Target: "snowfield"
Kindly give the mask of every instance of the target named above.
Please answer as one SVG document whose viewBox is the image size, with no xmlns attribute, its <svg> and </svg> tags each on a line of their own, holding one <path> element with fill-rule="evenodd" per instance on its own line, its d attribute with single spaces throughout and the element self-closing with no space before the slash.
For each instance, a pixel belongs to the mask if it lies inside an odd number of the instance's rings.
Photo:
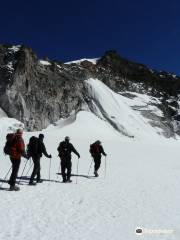
<svg viewBox="0 0 180 240">
<path fill-rule="evenodd" d="M 5 240 L 108 240 L 133 240 L 137 239 L 152 240 L 180 240 L 180 192 L 179 188 L 180 178 L 180 161 L 179 140 L 167 139 L 158 134 L 157 129 L 153 128 L 139 115 L 133 113 L 121 96 L 112 93 L 116 100 L 109 98 L 109 89 L 91 81 L 89 83 L 94 94 L 95 104 L 98 102 L 106 111 L 106 116 L 115 116 L 115 120 L 124 127 L 129 134 L 134 134 L 135 138 L 129 138 L 114 129 L 104 117 L 101 118 L 87 111 L 82 111 L 78 113 L 76 118 L 72 115 L 68 120 L 61 120 L 41 132 L 46 136 L 44 140 L 48 153 L 52 153 L 51 172 L 49 180 L 49 172 L 50 160 L 44 157 L 41 159 L 42 177 L 45 181 L 35 186 L 28 186 L 28 180 L 33 168 L 27 173 L 31 165 L 31 160 L 27 163 L 20 186 L 21 190 L 17 192 L 8 192 L 8 185 L 5 181 L 0 190 L 0 210 L 1 214 L 0 239 Z M 80 154 L 78 176 L 77 169 L 78 158 L 73 154 L 72 161 L 73 165 L 72 170 L 72 184 L 63 183 L 59 172 L 59 161 L 57 149 L 59 142 L 63 140 L 65 136 L 70 136 L 72 143 Z M 8 118 L 3 115 L 0 119 L 1 140 L 0 145 L 0 177 L 2 181 L 11 165 L 8 157 L 3 154 L 3 148 L 6 134 L 22 125 L 17 120 Z M 92 160 L 89 151 L 89 144 L 100 139 L 107 154 L 105 172 L 105 157 L 103 157 L 98 179 L 93 176 L 93 166 L 88 177 L 88 171 Z M 39 132 L 33 133 L 24 132 L 24 137 L 26 145 L 31 135 L 38 136 Z M 153 230 L 170 231 L 165 233 L 147 233 L 148 229 Z M 141 228 L 146 232 L 140 236 L 135 233 L 136 228 Z M 19 176 L 21 176 L 26 160 L 22 158 Z M 136 127 L 141 125 L 141 131 Z"/>
</svg>

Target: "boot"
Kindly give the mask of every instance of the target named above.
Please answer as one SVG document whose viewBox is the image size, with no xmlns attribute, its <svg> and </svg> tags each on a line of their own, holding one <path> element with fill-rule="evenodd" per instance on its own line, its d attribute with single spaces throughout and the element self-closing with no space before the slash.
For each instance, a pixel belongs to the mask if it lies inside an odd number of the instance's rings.
<svg viewBox="0 0 180 240">
<path fill-rule="evenodd" d="M 63 181 L 61 182 L 65 183 L 67 180 L 66 176 L 63 176 Z"/>
<path fill-rule="evenodd" d="M 65 182 L 70 183 L 73 181 L 69 179 Z"/>
<path fill-rule="evenodd" d="M 43 181 L 44 180 L 41 179 L 37 180 L 37 183 L 42 183 Z"/>
<path fill-rule="evenodd" d="M 99 176 L 97 172 L 98 171 L 94 171 L 95 178 L 96 177 L 98 177 Z"/>
<path fill-rule="evenodd" d="M 15 185 L 16 186 L 10 186 L 10 191 L 19 191 L 21 189 L 19 187 Z"/>
<path fill-rule="evenodd" d="M 31 182 L 30 180 L 29 185 L 31 186 L 35 186 L 37 184 L 35 182 Z"/>
</svg>

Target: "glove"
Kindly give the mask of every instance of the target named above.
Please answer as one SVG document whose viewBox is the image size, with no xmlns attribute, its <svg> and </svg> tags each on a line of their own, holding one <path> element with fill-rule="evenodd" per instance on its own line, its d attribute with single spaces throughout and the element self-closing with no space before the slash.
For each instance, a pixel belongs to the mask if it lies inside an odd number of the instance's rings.
<svg viewBox="0 0 180 240">
<path fill-rule="evenodd" d="M 78 160 L 80 157 L 80 155 L 78 155 Z"/>
<path fill-rule="evenodd" d="M 107 156 L 106 152 L 104 155 L 105 156 Z"/>
<path fill-rule="evenodd" d="M 25 156 L 25 158 L 29 160 L 31 157 L 31 155 L 27 153 Z"/>
<path fill-rule="evenodd" d="M 28 154 L 24 153 L 21 155 L 28 160 L 30 159 L 28 158 L 30 158 Z"/>
<path fill-rule="evenodd" d="M 50 153 L 49 158 L 52 158 L 52 155 Z"/>
</svg>

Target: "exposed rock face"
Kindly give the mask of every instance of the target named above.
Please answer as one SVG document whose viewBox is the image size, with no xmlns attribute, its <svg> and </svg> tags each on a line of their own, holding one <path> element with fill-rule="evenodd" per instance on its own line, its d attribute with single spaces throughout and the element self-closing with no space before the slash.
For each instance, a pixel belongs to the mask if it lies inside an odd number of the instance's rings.
<svg viewBox="0 0 180 240">
<path fill-rule="evenodd" d="M 86 60 L 78 63 L 66 64 L 55 61 L 40 61 L 30 48 L 20 46 L 0 45 L 0 106 L 6 113 L 9 117 L 13 117 L 23 122 L 28 130 L 39 130 L 45 127 L 63 117 L 68 117 L 71 112 L 80 110 L 85 103 L 91 108 L 91 97 L 88 92 L 85 82 L 88 78 L 97 78 L 102 81 L 117 93 L 129 95 L 129 92 L 144 93 L 159 98 L 158 108 L 162 110 L 164 115 L 160 120 L 160 125 L 166 128 L 172 133 L 167 136 L 173 136 L 174 132 L 173 124 L 176 119 L 176 125 L 180 119 L 179 110 L 178 96 L 180 89 L 180 78 L 169 73 L 165 72 L 160 72 L 154 71 L 141 64 L 134 63 L 122 58 L 114 51 L 106 52 L 104 56 L 98 60 L 96 64 Z M 157 118 L 153 116 L 149 112 L 141 111 L 148 118 Z M 179 127 L 175 131 L 180 134 Z"/>
<path fill-rule="evenodd" d="M 31 49 L 23 47 L 19 47 L 12 53 L 9 46 L 1 46 L 0 59 L 1 66 L 0 71 L 0 107 L 6 112 L 9 117 L 13 117 L 25 123 L 25 126 L 30 130 L 36 130 L 44 128 L 50 123 L 52 123 L 62 117 L 67 117 L 73 110 L 77 111 L 80 109 L 83 98 L 82 96 L 83 82 L 79 79 L 73 76 L 73 74 L 63 71 L 54 63 L 47 65 L 41 63 Z M 7 67 L 9 63 L 11 69 Z M 7 56 L 9 62 L 6 61 Z"/>
</svg>

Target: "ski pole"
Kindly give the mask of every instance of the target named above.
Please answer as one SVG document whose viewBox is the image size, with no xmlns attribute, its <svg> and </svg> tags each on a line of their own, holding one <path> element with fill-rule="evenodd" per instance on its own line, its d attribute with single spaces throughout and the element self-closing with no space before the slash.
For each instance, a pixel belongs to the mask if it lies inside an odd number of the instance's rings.
<svg viewBox="0 0 180 240">
<path fill-rule="evenodd" d="M 79 156 L 78 158 L 77 167 L 76 179 L 76 183 L 77 185 L 78 174 L 79 162 Z"/>
<path fill-rule="evenodd" d="M 25 176 L 27 176 L 33 164 L 34 163 L 32 163 L 29 168 Z"/>
<path fill-rule="evenodd" d="M 5 181 L 9 173 L 12 168 L 12 166 L 11 166 L 4 178 L 2 184 L 0 186 L 1 188 L 3 185 L 3 184 Z"/>
<path fill-rule="evenodd" d="M 105 168 L 104 179 L 106 178 L 106 155 L 105 158 Z"/>
<path fill-rule="evenodd" d="M 27 160 L 24 167 L 20 178 L 18 184 L 19 185 L 23 175 L 25 169 L 28 161 L 28 158 Z"/>
<path fill-rule="evenodd" d="M 29 160 L 30 167 L 32 165 L 31 162 L 31 158 L 30 156 L 30 162 Z"/>
<path fill-rule="evenodd" d="M 49 184 L 50 182 L 50 178 L 51 166 L 51 159 L 53 158 L 50 158 L 49 171 Z"/>
<path fill-rule="evenodd" d="M 60 161 L 59 165 L 57 177 L 58 179 L 58 175 L 60 171 L 61 163 Z"/>
<path fill-rule="evenodd" d="M 93 160 L 94 159 L 92 159 L 89 169 L 88 174 L 88 178 L 89 176 L 89 174 L 92 166 Z"/>
</svg>

